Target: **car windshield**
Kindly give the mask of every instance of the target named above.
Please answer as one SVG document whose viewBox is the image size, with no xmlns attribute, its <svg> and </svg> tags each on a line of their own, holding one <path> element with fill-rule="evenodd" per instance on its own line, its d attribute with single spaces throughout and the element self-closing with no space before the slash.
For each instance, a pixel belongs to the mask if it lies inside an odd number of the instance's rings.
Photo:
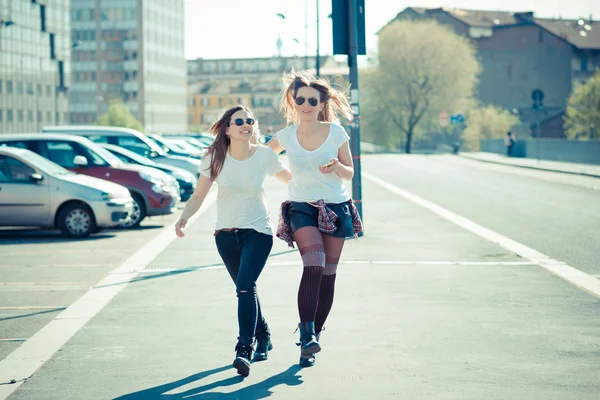
<svg viewBox="0 0 600 400">
<path fill-rule="evenodd" d="M 119 153 L 125 157 L 132 160 L 137 163 L 142 165 L 151 166 L 155 166 L 158 164 L 148 158 L 126 149 L 122 148 L 110 148 L 107 150 L 112 151 Z"/>
<path fill-rule="evenodd" d="M 109 164 L 113 167 L 117 167 L 124 164 L 120 159 L 104 148 L 97 144 L 92 142 L 85 145 L 87 148 L 95 153 L 103 159 Z"/>
<path fill-rule="evenodd" d="M 41 156 L 36 153 L 32 152 L 28 152 L 23 155 L 23 159 L 30 162 L 44 171 L 50 174 L 57 175 L 73 175 L 74 173 L 49 160 L 46 158 Z"/>
</svg>

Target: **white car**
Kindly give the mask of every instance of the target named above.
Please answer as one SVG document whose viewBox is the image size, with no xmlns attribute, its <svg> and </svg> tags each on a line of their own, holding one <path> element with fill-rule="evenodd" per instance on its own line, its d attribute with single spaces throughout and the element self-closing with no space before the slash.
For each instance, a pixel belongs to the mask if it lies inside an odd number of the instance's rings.
<svg viewBox="0 0 600 400">
<path fill-rule="evenodd" d="M 128 189 L 118 184 L 84 175 L 76 174 L 29 150 L 4 146 L 0 148 L 0 226 L 34 226 L 60 229 L 62 233 L 70 237 L 79 238 L 85 237 L 100 230 L 101 228 L 117 226 L 128 218 L 133 208 L 133 200 Z"/>
<path fill-rule="evenodd" d="M 160 146 L 146 135 L 136 130 L 126 128 L 107 126 L 86 125 L 80 126 L 70 125 L 72 126 L 52 126 L 44 127 L 42 133 L 60 133 L 83 136 L 97 143 L 112 144 L 127 149 L 150 159 L 155 162 L 169 165 L 184 169 L 199 177 L 198 169 L 200 165 L 200 159 L 184 156 L 170 155 Z"/>
</svg>

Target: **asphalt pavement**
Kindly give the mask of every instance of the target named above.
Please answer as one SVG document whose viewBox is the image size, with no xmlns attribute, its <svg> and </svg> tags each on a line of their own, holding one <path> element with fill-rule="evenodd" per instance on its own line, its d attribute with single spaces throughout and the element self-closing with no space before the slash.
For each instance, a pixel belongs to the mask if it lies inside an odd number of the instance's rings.
<svg viewBox="0 0 600 400">
<path fill-rule="evenodd" d="M 314 368 L 298 368 L 296 293 L 302 271 L 299 254 L 278 239 L 258 284 L 264 313 L 271 328 L 274 347 L 267 361 L 252 364 L 250 377 L 240 378 L 231 366 L 237 333 L 235 289 L 217 254 L 212 233 L 216 214 L 215 205 L 207 207 L 188 228 L 185 239 L 174 238 L 172 220 L 141 239 L 133 232 L 125 238 L 136 251 L 115 258 L 78 255 L 74 263 L 102 264 L 97 274 L 72 277 L 77 281 L 96 281 L 79 300 L 65 299 L 70 306 L 19 348 L 0 362 L 0 398 L 21 399 L 365 399 L 597 399 L 600 392 L 600 291 L 595 227 L 600 217 L 600 205 L 586 204 L 586 215 L 576 211 L 573 201 L 588 202 L 598 193 L 593 178 L 561 175 L 544 171 L 525 171 L 448 156 L 371 155 L 363 157 L 363 212 L 365 231 L 363 238 L 347 240 L 338 272 L 335 303 L 321 338 L 323 349 Z M 16 260 L 55 246 L 2 243 L 2 251 L 12 252 Z M 285 194 L 285 186 L 271 180 L 268 185 L 273 219 Z M 108 246 L 115 237 L 95 241 L 92 248 Z M 9 282 L 11 269 L 2 264 L 3 282 Z M 1 291 L 2 301 L 10 297 Z"/>
</svg>

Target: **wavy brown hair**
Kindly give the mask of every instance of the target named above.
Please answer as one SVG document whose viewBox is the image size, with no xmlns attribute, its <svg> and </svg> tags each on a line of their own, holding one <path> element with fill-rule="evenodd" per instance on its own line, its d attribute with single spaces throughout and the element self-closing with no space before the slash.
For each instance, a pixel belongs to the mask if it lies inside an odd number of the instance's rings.
<svg viewBox="0 0 600 400">
<path fill-rule="evenodd" d="M 320 94 L 320 102 L 323 103 L 323 110 L 319 111 L 318 118 L 319 121 L 340 123 L 342 117 L 350 121 L 353 117 L 353 113 L 348 101 L 347 92 L 335 89 L 328 80 L 317 78 L 306 70 L 293 70 L 289 73 L 284 75 L 283 79 L 284 85 L 281 107 L 281 111 L 285 114 L 288 124 L 296 122 L 298 117 L 295 106 L 295 101 L 298 91 L 301 87 L 310 87 L 316 89 Z"/>
<path fill-rule="evenodd" d="M 208 132 L 216 137 L 213 142 L 206 150 L 205 156 L 210 155 L 212 156 L 210 168 L 210 175 L 212 180 L 215 180 L 222 170 L 230 143 L 230 139 L 226 133 L 231 121 L 231 117 L 238 111 L 245 111 L 251 116 L 256 119 L 250 109 L 242 105 L 234 105 L 226 110 L 220 118 L 212 124 L 208 131 Z M 253 126 L 252 124 L 253 134 L 251 138 L 251 143 L 258 144 L 258 138 L 257 138 L 259 131 L 258 126 L 258 122 L 257 120 Z"/>
</svg>

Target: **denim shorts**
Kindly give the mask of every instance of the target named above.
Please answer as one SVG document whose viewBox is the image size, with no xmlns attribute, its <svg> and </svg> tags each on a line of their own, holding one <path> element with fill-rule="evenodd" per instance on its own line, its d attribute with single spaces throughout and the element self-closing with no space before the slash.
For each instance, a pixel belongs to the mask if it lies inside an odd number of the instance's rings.
<svg viewBox="0 0 600 400">
<path fill-rule="evenodd" d="M 318 222 L 319 208 L 305 202 L 297 202 L 291 201 L 287 209 L 287 217 L 292 234 L 298 229 L 307 226 L 311 226 L 318 227 Z M 344 238 L 354 236 L 354 230 L 351 211 L 348 202 L 334 204 L 326 204 L 339 218 L 334 222 L 338 229 L 333 233 L 327 235 Z"/>
</svg>

